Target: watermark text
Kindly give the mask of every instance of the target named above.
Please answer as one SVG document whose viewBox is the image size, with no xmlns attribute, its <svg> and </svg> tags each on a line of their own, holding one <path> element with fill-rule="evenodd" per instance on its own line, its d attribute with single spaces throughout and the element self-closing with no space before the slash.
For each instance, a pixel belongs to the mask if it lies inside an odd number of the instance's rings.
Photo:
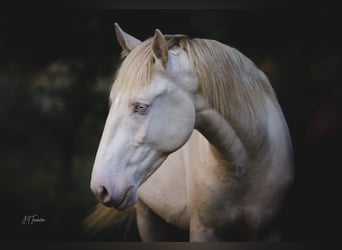
<svg viewBox="0 0 342 250">
<path fill-rule="evenodd" d="M 46 219 L 38 216 L 39 215 L 35 214 L 33 215 L 25 215 L 21 222 L 23 226 L 36 224 L 41 223 L 45 223 L 46 221 Z"/>
</svg>

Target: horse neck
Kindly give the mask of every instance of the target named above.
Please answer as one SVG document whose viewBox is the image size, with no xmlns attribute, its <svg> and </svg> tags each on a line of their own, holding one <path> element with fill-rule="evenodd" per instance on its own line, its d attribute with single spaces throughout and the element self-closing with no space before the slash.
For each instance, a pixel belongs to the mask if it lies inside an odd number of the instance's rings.
<svg viewBox="0 0 342 250">
<path fill-rule="evenodd" d="M 232 166 L 238 176 L 244 174 L 245 167 L 252 158 L 256 156 L 263 146 L 266 136 L 266 128 L 263 123 L 264 117 L 258 119 L 251 124 L 249 119 L 242 119 L 239 114 L 232 114 L 227 118 L 214 109 L 203 103 L 205 103 L 201 97 L 198 97 L 196 104 L 200 103 L 197 107 L 197 115 L 195 128 L 206 138 L 213 147 L 213 153 L 220 161 L 224 160 Z"/>
</svg>

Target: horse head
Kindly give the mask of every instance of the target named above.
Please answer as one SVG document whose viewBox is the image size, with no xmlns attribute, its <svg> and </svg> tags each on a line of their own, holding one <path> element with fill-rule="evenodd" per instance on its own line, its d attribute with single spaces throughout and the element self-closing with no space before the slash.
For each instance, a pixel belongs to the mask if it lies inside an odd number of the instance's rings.
<svg viewBox="0 0 342 250">
<path fill-rule="evenodd" d="M 177 46 L 169 48 L 164 36 L 157 28 L 153 37 L 143 42 L 124 32 L 116 23 L 115 25 L 116 36 L 126 58 L 124 60 L 119 70 L 111 91 L 111 105 L 97 153 L 91 176 L 91 188 L 96 197 L 104 204 L 121 210 L 133 205 L 137 200 L 137 189 L 164 161 L 169 154 L 182 147 L 191 135 L 195 125 L 196 114 L 193 96 L 197 89 L 198 85 L 194 68 L 188 59 L 185 52 Z"/>
</svg>

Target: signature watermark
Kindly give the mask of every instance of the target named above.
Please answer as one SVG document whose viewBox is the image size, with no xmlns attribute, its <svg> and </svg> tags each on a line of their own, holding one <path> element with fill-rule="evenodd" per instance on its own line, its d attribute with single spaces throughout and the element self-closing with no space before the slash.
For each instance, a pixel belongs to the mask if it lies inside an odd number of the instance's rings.
<svg viewBox="0 0 342 250">
<path fill-rule="evenodd" d="M 38 216 L 39 215 L 35 214 L 33 215 L 25 215 L 21 222 L 23 226 L 36 224 L 41 223 L 45 223 L 46 221 L 46 219 Z"/>
</svg>

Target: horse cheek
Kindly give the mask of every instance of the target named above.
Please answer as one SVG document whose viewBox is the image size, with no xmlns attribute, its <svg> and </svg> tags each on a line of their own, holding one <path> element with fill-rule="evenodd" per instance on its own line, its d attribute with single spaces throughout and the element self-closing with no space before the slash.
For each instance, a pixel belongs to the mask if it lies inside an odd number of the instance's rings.
<svg viewBox="0 0 342 250">
<path fill-rule="evenodd" d="M 185 106 L 182 106 L 177 109 L 173 109 L 170 113 L 167 124 L 163 128 L 164 133 L 165 137 L 164 143 L 168 149 L 169 153 L 171 153 L 177 150 L 184 145 L 191 135 L 194 128 L 195 120 L 195 111 L 190 104 Z"/>
</svg>

